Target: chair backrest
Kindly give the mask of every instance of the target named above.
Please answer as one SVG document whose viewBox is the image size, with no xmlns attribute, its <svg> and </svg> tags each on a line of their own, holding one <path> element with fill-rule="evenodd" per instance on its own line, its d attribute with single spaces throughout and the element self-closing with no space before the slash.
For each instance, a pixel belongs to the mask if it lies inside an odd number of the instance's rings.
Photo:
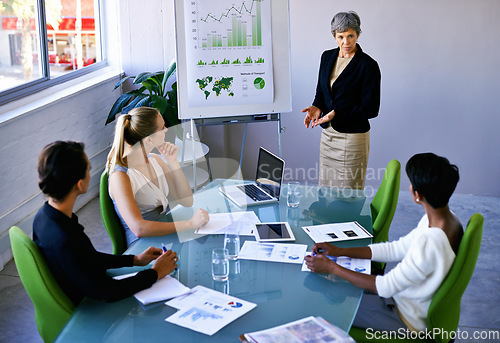
<svg viewBox="0 0 500 343">
<path fill-rule="evenodd" d="M 20 228 L 13 226 L 9 231 L 14 259 L 22 282 L 35 307 L 35 318 L 40 335 L 45 342 L 53 342 L 70 317 L 75 308 L 72 302 L 62 290 L 55 279 L 38 247 Z"/>
<path fill-rule="evenodd" d="M 370 205 L 372 217 L 373 236 L 373 243 L 385 242 L 388 241 L 388 232 L 394 216 L 399 197 L 400 183 L 400 174 L 401 166 L 399 161 L 393 159 L 388 164 L 385 171 L 383 180 L 375 196 Z"/>
<path fill-rule="evenodd" d="M 447 276 L 434 296 L 430 305 L 427 318 L 428 326 L 431 331 L 435 328 L 440 328 L 449 335 L 456 331 L 458 326 L 460 315 L 461 299 L 474 271 L 480 248 L 482 238 L 484 219 L 481 214 L 477 213 L 470 218 L 459 248 L 456 258 Z M 434 337 L 434 341 L 441 342 L 448 341 L 445 334 L 441 337 Z"/>
<path fill-rule="evenodd" d="M 100 193 L 99 197 L 101 214 L 104 225 L 110 237 L 113 247 L 113 254 L 117 255 L 122 254 L 127 248 L 124 228 L 117 214 L 116 214 L 112 200 L 109 195 L 108 186 L 108 175 L 107 171 L 104 171 L 101 176 L 100 181 Z"/>
</svg>

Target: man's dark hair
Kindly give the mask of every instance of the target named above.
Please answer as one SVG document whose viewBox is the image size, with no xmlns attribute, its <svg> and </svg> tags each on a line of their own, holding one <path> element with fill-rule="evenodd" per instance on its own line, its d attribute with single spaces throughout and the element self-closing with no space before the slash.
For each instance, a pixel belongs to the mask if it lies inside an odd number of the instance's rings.
<svg viewBox="0 0 500 343">
<path fill-rule="evenodd" d="M 410 158 L 406 165 L 406 172 L 412 185 L 414 191 L 418 192 L 424 197 L 431 207 L 436 208 L 441 208 L 447 205 L 450 198 L 454 191 L 459 180 L 459 171 L 457 166 L 450 164 L 449 160 L 444 157 L 438 156 L 432 153 L 417 154 Z"/>
<path fill-rule="evenodd" d="M 48 196 L 57 200 L 63 200 L 69 193 L 74 185 L 80 180 L 85 178 L 88 164 L 84 151 L 84 144 L 79 142 L 67 141 L 56 141 L 44 147 L 39 157 L 38 164 L 39 186 L 43 193 Z"/>
</svg>

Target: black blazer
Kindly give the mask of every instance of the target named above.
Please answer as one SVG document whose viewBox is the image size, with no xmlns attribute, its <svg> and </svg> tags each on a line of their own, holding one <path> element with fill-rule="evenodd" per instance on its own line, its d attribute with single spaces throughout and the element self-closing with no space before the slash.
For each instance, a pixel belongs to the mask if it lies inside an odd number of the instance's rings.
<svg viewBox="0 0 500 343">
<path fill-rule="evenodd" d="M 376 61 L 362 51 L 361 47 L 357 44 L 357 51 L 351 61 L 339 76 L 330 90 L 330 77 L 339 53 L 339 48 L 325 51 L 322 55 L 315 98 L 312 104 L 322 110 L 321 117 L 333 110 L 335 111 L 335 116 L 330 122 L 333 128 L 338 131 L 344 133 L 363 133 L 369 131 L 370 127 L 368 119 L 377 117 L 380 105 L 380 91 L 381 75 L 379 67 Z M 327 126 L 327 122 L 320 125 L 325 129 Z"/>
<path fill-rule="evenodd" d="M 91 298 L 109 301 L 116 301 L 131 296 L 141 290 L 148 288 L 157 281 L 158 273 L 152 269 L 143 270 L 134 276 L 120 280 L 115 280 L 106 273 L 106 269 L 133 266 L 134 255 L 112 255 L 96 251 L 88 237 L 84 232 L 83 226 L 78 223 L 78 219 L 75 214 L 71 219 L 47 203 L 36 214 L 33 224 L 33 239 L 40 249 L 54 277 L 63 291 L 76 306 L 86 296 Z"/>
</svg>

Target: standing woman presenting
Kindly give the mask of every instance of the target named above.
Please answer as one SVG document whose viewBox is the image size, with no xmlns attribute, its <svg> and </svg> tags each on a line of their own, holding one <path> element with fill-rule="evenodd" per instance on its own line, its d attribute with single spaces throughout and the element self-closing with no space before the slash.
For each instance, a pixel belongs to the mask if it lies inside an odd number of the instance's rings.
<svg viewBox="0 0 500 343">
<path fill-rule="evenodd" d="M 362 51 L 361 47 L 356 43 L 361 31 L 359 17 L 354 11 L 337 13 L 331 23 L 332 33 L 339 47 L 335 49 L 325 51 L 322 55 L 315 98 L 312 105 L 301 111 L 307 113 L 304 122 L 306 128 L 313 128 L 319 124 L 323 128 L 321 137 L 319 167 L 319 186 L 360 189 L 364 188 L 367 164 L 369 155 L 370 125 L 368 120 L 377 116 L 380 105 L 380 85 L 381 77 L 380 70 L 376 61 Z"/>
</svg>

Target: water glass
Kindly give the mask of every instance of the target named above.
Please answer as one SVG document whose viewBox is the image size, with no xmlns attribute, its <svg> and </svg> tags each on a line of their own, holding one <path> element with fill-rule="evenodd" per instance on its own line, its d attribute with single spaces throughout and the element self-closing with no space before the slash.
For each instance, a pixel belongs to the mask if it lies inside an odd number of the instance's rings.
<svg viewBox="0 0 500 343">
<path fill-rule="evenodd" d="M 240 241 L 239 232 L 236 230 L 232 230 L 230 231 L 226 231 L 224 241 L 224 247 L 228 252 L 228 256 L 229 260 L 237 260 L 240 249 Z"/>
<path fill-rule="evenodd" d="M 298 207 L 300 203 L 300 201 L 299 182 L 288 182 L 287 193 L 287 205 L 292 208 Z"/>
<path fill-rule="evenodd" d="M 212 250 L 212 274 L 213 280 L 218 281 L 225 281 L 228 279 L 229 271 L 229 266 L 228 253 L 227 249 L 217 248 Z"/>
</svg>

